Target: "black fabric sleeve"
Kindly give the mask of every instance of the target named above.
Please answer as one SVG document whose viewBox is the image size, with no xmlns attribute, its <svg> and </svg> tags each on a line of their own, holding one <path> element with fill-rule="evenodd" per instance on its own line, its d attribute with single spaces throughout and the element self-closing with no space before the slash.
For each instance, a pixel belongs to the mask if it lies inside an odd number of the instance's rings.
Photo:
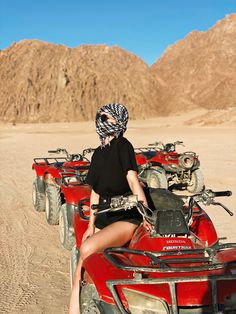
<svg viewBox="0 0 236 314">
<path fill-rule="evenodd" d="M 134 149 L 132 145 L 127 139 L 123 138 L 120 142 L 119 152 L 119 156 L 122 168 L 125 174 L 130 170 L 134 170 L 134 171 L 138 172 L 138 169 L 136 161 Z"/>
<path fill-rule="evenodd" d="M 85 184 L 90 184 L 88 185 L 93 186 L 95 182 L 94 183 L 96 175 L 96 170 L 95 153 L 94 153 L 91 159 L 90 167 L 89 168 L 88 173 L 85 180 Z"/>
</svg>

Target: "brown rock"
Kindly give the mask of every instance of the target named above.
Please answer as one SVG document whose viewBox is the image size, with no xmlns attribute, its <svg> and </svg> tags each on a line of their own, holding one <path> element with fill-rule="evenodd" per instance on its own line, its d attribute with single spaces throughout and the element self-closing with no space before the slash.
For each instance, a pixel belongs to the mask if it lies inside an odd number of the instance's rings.
<svg viewBox="0 0 236 314">
<path fill-rule="evenodd" d="M 152 66 L 152 70 L 164 87 L 162 93 L 161 102 L 166 104 L 169 112 L 181 112 L 185 109 L 194 109 L 199 106 L 208 109 L 224 109 L 236 106 L 236 14 L 232 14 L 216 24 L 215 26 L 206 32 L 199 32 L 195 31 L 186 36 L 184 39 L 169 47 L 160 59 Z"/>
<path fill-rule="evenodd" d="M 15 44 L 8 49 L 0 53 L 0 119 L 7 121 L 30 122 L 47 122 L 70 121 L 89 120 L 94 119 L 96 110 L 102 105 L 109 102 L 121 102 L 128 106 L 131 118 L 144 118 L 152 116 L 158 112 L 159 89 L 158 84 L 147 65 L 136 56 L 117 47 L 109 47 L 104 45 L 82 46 L 72 49 L 62 46 L 54 45 L 37 41 L 30 41 L 26 40 Z"/>
</svg>

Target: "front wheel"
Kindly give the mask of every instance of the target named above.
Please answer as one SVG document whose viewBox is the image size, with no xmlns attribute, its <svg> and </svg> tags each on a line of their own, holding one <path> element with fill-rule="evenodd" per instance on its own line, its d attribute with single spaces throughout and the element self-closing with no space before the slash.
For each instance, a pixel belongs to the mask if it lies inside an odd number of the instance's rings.
<svg viewBox="0 0 236 314">
<path fill-rule="evenodd" d="M 201 192 L 204 188 L 204 178 L 202 173 L 200 169 L 195 169 L 191 174 L 190 184 L 187 186 L 187 190 L 191 193 L 197 193 Z"/>
<path fill-rule="evenodd" d="M 86 283 L 86 284 L 81 286 L 80 300 L 80 304 L 81 314 L 91 314 L 91 313 L 95 314 L 99 314 L 101 313 L 95 302 L 95 300 L 98 300 L 99 298 L 95 287 L 94 284 L 90 284 Z"/>
<path fill-rule="evenodd" d="M 49 225 L 57 225 L 59 222 L 59 214 L 61 206 L 61 201 L 60 190 L 56 185 L 48 184 L 46 188 L 46 210 L 45 208 L 46 214 L 46 219 Z"/>
<path fill-rule="evenodd" d="M 75 244 L 71 250 L 70 263 L 70 281 L 71 287 L 72 289 L 74 278 L 75 270 L 76 270 L 79 258 L 79 251 L 76 246 Z"/>
<path fill-rule="evenodd" d="M 75 238 L 73 233 L 71 229 L 73 228 L 69 226 L 69 225 L 67 213 L 67 204 L 63 204 L 61 207 L 60 213 L 59 216 L 59 229 L 60 239 L 61 243 L 65 249 L 70 250 L 72 249 L 75 243 Z"/>
<path fill-rule="evenodd" d="M 148 176 L 147 181 L 148 187 L 155 188 L 161 188 L 166 189 L 168 188 L 168 184 L 166 176 L 164 171 L 152 170 L 150 170 L 150 172 Z"/>
</svg>

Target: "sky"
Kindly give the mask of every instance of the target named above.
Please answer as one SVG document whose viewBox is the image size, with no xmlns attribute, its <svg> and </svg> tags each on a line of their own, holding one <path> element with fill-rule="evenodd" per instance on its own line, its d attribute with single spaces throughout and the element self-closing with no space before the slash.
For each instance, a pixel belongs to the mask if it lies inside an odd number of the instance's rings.
<svg viewBox="0 0 236 314">
<path fill-rule="evenodd" d="M 194 30 L 205 31 L 212 27 L 215 23 L 223 18 L 228 14 L 236 13 L 236 0 L 0 0 L 0 50 L 7 49 L 12 43 L 25 39 L 38 39 L 47 42 L 64 45 L 72 48 L 84 44 L 105 44 L 110 46 L 117 45 L 141 58 L 149 65 L 153 64 L 164 52 L 167 47 L 182 39 L 190 32 Z"/>
</svg>

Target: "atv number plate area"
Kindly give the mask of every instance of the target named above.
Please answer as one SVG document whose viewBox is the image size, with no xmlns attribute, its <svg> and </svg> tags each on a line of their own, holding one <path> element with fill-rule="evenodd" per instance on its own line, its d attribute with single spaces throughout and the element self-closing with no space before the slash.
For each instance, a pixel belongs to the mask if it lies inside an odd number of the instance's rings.
<svg viewBox="0 0 236 314">
<path fill-rule="evenodd" d="M 178 210 L 161 210 L 157 212 L 157 219 L 155 229 L 157 233 L 163 235 L 174 234 L 178 235 L 182 234 L 188 234 L 189 230 L 183 214 L 182 211 Z"/>
</svg>

